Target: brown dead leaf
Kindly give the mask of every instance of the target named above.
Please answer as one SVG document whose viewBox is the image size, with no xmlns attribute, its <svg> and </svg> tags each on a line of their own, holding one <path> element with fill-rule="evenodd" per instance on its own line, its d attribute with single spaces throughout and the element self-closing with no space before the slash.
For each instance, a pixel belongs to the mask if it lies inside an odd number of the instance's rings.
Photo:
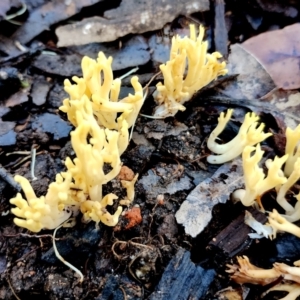
<svg viewBox="0 0 300 300">
<path fill-rule="evenodd" d="M 107 42 L 115 40 L 130 33 L 143 33 L 149 31 L 153 31 L 161 28 L 167 23 L 173 21 L 178 15 L 188 15 L 192 13 L 209 10 L 209 0 L 188 0 L 184 1 L 178 0 L 159 0 L 145 1 L 135 0 L 123 0 L 118 8 L 104 12 L 104 17 L 97 17 L 87 18 L 80 22 L 70 25 L 61 26 L 55 30 L 59 40 L 58 45 L 60 47 L 75 45 L 81 45 L 96 42 Z"/>
<path fill-rule="evenodd" d="M 275 1 L 271 0 L 257 0 L 257 2 L 263 10 L 270 12 L 274 12 L 279 14 L 283 14 L 288 17 L 295 18 L 298 14 L 297 4 L 298 3 L 293 0 L 279 0 Z"/>
<path fill-rule="evenodd" d="M 276 30 L 264 33 L 249 39 L 242 44 L 241 46 L 258 60 L 270 75 L 277 87 L 287 90 L 300 88 L 300 71 L 299 67 L 300 61 L 300 24 L 298 23 L 287 27 L 280 30 Z"/>
<path fill-rule="evenodd" d="M 5 106 L 8 107 L 13 107 L 17 105 L 19 105 L 23 103 L 28 101 L 28 96 L 30 87 L 29 87 L 21 90 L 9 97 L 5 102 Z"/>
<path fill-rule="evenodd" d="M 235 44 L 230 47 L 231 51 L 228 60 L 228 66 L 227 64 L 228 74 L 231 75 L 238 74 L 236 80 L 232 80 L 218 86 L 218 88 L 220 93 L 234 99 L 246 99 L 250 100 L 257 99 L 263 96 L 275 88 L 273 81 L 270 76 L 257 60 L 253 57 L 238 44 Z"/>
<path fill-rule="evenodd" d="M 300 124 L 300 93 L 296 91 L 274 90 L 268 94 L 264 97 L 262 103 L 268 102 L 273 106 L 275 110 L 279 111 L 283 116 L 285 122 L 287 126 L 293 129 Z"/>
<path fill-rule="evenodd" d="M 23 25 L 17 30 L 13 36 L 13 39 L 18 41 L 22 44 L 25 44 L 31 40 L 36 36 L 45 30 L 49 29 L 50 26 L 58 22 L 66 19 L 74 15 L 80 11 L 83 7 L 92 5 L 103 0 L 75 0 L 69 1 L 53 0 L 46 3 L 32 11 L 29 17 Z"/>
</svg>

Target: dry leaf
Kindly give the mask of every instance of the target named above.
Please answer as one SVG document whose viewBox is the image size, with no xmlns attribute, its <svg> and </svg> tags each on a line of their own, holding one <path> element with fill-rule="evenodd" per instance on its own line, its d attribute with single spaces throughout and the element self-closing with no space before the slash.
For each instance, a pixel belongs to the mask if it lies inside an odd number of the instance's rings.
<svg viewBox="0 0 300 300">
<path fill-rule="evenodd" d="M 275 111 L 279 111 L 283 115 L 285 123 L 289 127 L 293 129 L 300 124 L 300 93 L 296 91 L 274 90 L 264 97 L 262 103 L 267 102 L 273 106 Z"/>
<path fill-rule="evenodd" d="M 219 203 L 225 203 L 229 198 L 231 193 L 236 189 L 242 187 L 244 181 L 242 167 L 242 162 L 240 158 L 230 163 L 227 163 L 221 166 L 212 177 L 207 179 L 199 184 L 188 196 L 186 200 L 182 204 L 180 208 L 175 215 L 177 222 L 185 227 L 185 232 L 193 237 L 195 237 L 202 232 L 211 219 L 212 217 L 212 210 L 215 205 Z"/>
<path fill-rule="evenodd" d="M 259 61 L 270 75 L 277 87 L 288 90 L 291 89 L 296 89 L 300 87 L 300 71 L 299 67 L 300 61 L 300 24 L 299 23 L 286 27 L 280 30 L 276 30 L 264 33 L 249 39 L 242 44 L 241 46 Z"/>
<path fill-rule="evenodd" d="M 128 34 L 143 33 L 149 31 L 153 31 L 161 28 L 167 23 L 173 21 L 178 15 L 188 15 L 192 13 L 209 10 L 209 0 L 188 0 L 184 1 L 176 0 L 154 0 L 150 1 L 130 0 L 123 0 L 118 8 L 104 12 L 104 17 L 97 17 L 87 18 L 80 22 L 70 25 L 61 26 L 55 30 L 59 40 L 58 45 L 60 47 L 75 45 L 81 45 L 96 42 L 106 42 L 113 41 Z"/>
<path fill-rule="evenodd" d="M 31 86 L 29 85 L 28 87 L 21 90 L 15 93 L 8 98 L 5 102 L 5 106 L 8 107 L 13 107 L 17 105 L 19 105 L 28 101 L 28 97 L 29 91 Z"/>
<path fill-rule="evenodd" d="M 288 17 L 295 18 L 298 14 L 297 6 L 297 2 L 293 0 L 276 0 L 278 1 L 270 0 L 257 0 L 257 2 L 263 10 L 270 12 L 274 12 L 279 14 L 283 14 Z"/>
<path fill-rule="evenodd" d="M 55 24 L 60 21 L 64 20 L 74 15 L 80 11 L 83 7 L 92 5 L 103 0 L 76 0 L 68 1 L 56 0 L 52 0 L 54 1 L 49 1 L 31 12 L 29 17 L 23 25 L 17 30 L 13 36 L 13 39 L 18 41 L 23 44 L 27 43 L 39 34 L 45 30 L 49 29 L 51 25 Z"/>
<path fill-rule="evenodd" d="M 218 87 L 219 91 L 222 94 L 235 99 L 246 99 L 250 100 L 259 98 L 263 96 L 274 88 L 275 86 L 272 80 L 269 75 L 257 60 L 253 57 L 238 44 L 235 44 L 230 47 L 231 51 L 228 59 L 228 63 L 227 67 L 229 76 L 230 75 L 238 74 L 236 80 L 226 82 Z"/>
</svg>

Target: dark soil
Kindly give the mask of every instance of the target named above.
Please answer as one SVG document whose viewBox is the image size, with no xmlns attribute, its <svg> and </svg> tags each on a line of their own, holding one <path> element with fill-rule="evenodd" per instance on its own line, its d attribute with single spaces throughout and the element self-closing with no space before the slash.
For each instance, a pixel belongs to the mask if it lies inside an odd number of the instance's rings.
<svg viewBox="0 0 300 300">
<path fill-rule="evenodd" d="M 140 176 L 136 185 L 134 205 L 141 209 L 142 222 L 127 230 L 128 220 L 122 216 L 117 227 L 112 228 L 101 225 L 97 229 L 94 223 L 85 224 L 81 222 L 81 215 L 77 216 L 75 227 L 58 229 L 56 243 L 60 254 L 83 273 L 84 281 L 80 284 L 77 275 L 55 257 L 52 241 L 53 231 L 45 231 L 35 234 L 14 225 L 9 199 L 15 196 L 18 187 L 9 177 L 19 174 L 31 180 L 30 165 L 31 161 L 30 152 L 32 148 L 36 149 L 35 175 L 37 180 L 31 182 L 37 196 L 44 195 L 56 174 L 64 169 L 63 161 L 68 156 L 75 156 L 68 137 L 72 127 L 63 113 L 58 110 L 66 94 L 63 89 L 63 80 L 80 71 L 80 57 L 67 58 L 69 54 L 78 55 L 70 48 L 57 48 L 54 31 L 58 22 L 26 44 L 29 50 L 23 54 L 14 53 L 11 58 L 1 60 L 0 71 L 8 73 L 8 79 L 0 78 L 0 167 L 3 172 L 0 176 L 0 299 L 99 299 L 148 299 L 159 283 L 165 268 L 180 248 L 191 251 L 191 261 L 205 269 L 215 269 L 216 275 L 203 299 L 217 299 L 215 293 L 230 286 L 240 289 L 226 274 L 226 263 L 233 263 L 235 255 L 247 254 L 252 262 L 268 268 L 276 261 L 293 261 L 299 258 L 300 247 L 299 240 L 291 236 L 279 237 L 276 241 L 248 239 L 236 253 L 222 253 L 223 249 L 211 249 L 209 245 L 217 235 L 244 212 L 245 208 L 230 201 L 216 206 L 213 211 L 213 218 L 205 230 L 194 239 L 184 233 L 184 228 L 176 223 L 175 215 L 181 204 L 198 183 L 210 177 L 218 167 L 206 164 L 206 157 L 209 153 L 206 147 L 206 139 L 216 124 L 219 113 L 231 105 L 221 99 L 211 104 L 204 103 L 200 100 L 216 95 L 214 86 L 195 97 L 186 106 L 186 111 L 164 120 L 155 120 L 139 117 L 135 126 L 133 138 L 122 158 L 123 163 Z M 244 3 L 232 0 L 226 1 L 226 20 L 228 27 L 228 44 L 243 41 L 252 36 L 276 27 L 280 28 L 299 21 L 297 16 L 289 15 L 284 5 L 294 8 L 294 2 L 273 5 L 274 9 L 262 8 L 256 1 Z M 176 28 L 191 19 L 206 23 L 212 52 L 221 37 L 217 32 L 213 33 L 215 12 L 218 8 L 211 1 L 211 10 L 205 13 L 176 17 L 171 25 Z M 158 63 L 150 59 L 138 71 L 145 84 L 157 71 Z M 2 20 L 0 24 L 0 35 L 11 41 L 18 26 Z M 43 50 L 56 52 L 62 60 L 61 69 L 57 71 L 57 61 L 45 63 L 40 56 Z M 267 288 L 248 285 L 246 290 L 247 299 L 258 299 Z M 113 192 L 121 196 L 124 192 L 118 179 L 114 179 L 104 188 L 104 193 Z M 234 136 L 240 124 L 239 120 L 232 122 L 222 137 L 225 141 Z M 142 110 L 143 114 L 151 115 L 155 104 L 150 93 Z M 79 20 L 94 14 L 86 7 L 74 17 Z M 271 156 L 279 150 L 274 145 L 274 140 L 270 140 L 265 146 Z M 127 36 L 114 43 L 106 43 L 104 47 L 118 48 L 113 45 L 127 42 Z M 272 293 L 263 299 L 278 299 L 284 295 Z M 28 10 L 24 15 L 16 18 L 23 23 L 32 11 Z M 269 129 L 278 130 L 274 120 L 270 116 Z M 28 7 L 38 6 L 38 1 L 27 1 Z M 116 76 L 124 74 L 130 67 L 115 72 Z M 240 105 L 240 112 L 245 113 L 249 110 Z M 17 9 L 13 6 L 7 14 L 13 14 Z M 157 83 L 157 79 L 151 83 L 150 92 Z M 8 54 L 0 50 L 1 57 L 6 58 Z M 147 40 L 150 33 L 140 35 Z M 120 4 L 113 0 L 114 8 Z M 125 94 L 131 89 L 125 86 Z"/>
</svg>

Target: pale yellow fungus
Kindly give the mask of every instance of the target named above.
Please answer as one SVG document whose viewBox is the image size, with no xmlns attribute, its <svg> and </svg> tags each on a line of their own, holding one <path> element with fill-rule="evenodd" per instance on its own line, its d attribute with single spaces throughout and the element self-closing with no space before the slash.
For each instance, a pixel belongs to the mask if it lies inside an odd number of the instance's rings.
<svg viewBox="0 0 300 300">
<path fill-rule="evenodd" d="M 238 265 L 227 265 L 228 269 L 227 272 L 232 274 L 231 279 L 240 284 L 249 283 L 253 284 L 266 285 L 272 283 L 276 284 L 274 285 L 261 296 L 263 297 L 268 293 L 272 291 L 285 291 L 289 294 L 280 300 L 296 300 L 300 293 L 300 276 L 299 278 L 300 268 L 298 267 L 292 267 L 282 263 L 274 263 L 273 268 L 269 269 L 265 269 L 259 268 L 252 264 L 250 262 L 247 256 L 237 257 Z M 281 283 L 283 282 L 276 283 L 281 276 L 287 282 Z"/>
<path fill-rule="evenodd" d="M 300 294 L 300 286 L 299 284 L 289 283 L 280 283 L 276 285 L 275 285 L 265 292 L 263 296 L 270 292 L 275 291 L 281 291 L 288 292 L 288 293 L 285 297 L 277 300 L 296 300 Z"/>
<path fill-rule="evenodd" d="M 132 202 L 134 199 L 135 192 L 134 190 L 134 186 L 138 178 L 138 174 L 136 174 L 134 178 L 130 181 L 125 180 L 121 180 L 121 183 L 124 189 L 125 187 L 127 192 L 126 199 L 121 200 L 120 203 L 121 205 L 125 205 L 129 206 Z"/>
<path fill-rule="evenodd" d="M 243 167 L 245 183 L 245 189 L 236 190 L 233 194 L 233 198 L 241 201 L 245 206 L 249 206 L 255 204 L 255 200 L 263 210 L 263 208 L 260 200 L 262 195 L 266 192 L 281 184 L 283 184 L 288 180 L 284 177 L 280 176 L 280 169 L 287 159 L 288 155 L 286 155 L 280 158 L 276 157 L 270 163 L 270 164 L 267 176 L 265 176 L 263 169 L 259 165 L 259 163 L 262 158 L 264 153 L 261 149 L 258 143 L 256 147 L 246 146 L 244 150 L 242 155 L 243 161 Z M 251 156 L 251 153 L 255 151 L 254 155 Z"/>
<path fill-rule="evenodd" d="M 227 264 L 228 269 L 226 271 L 227 273 L 231 273 L 231 279 L 240 284 L 247 283 L 257 284 L 262 285 L 266 285 L 274 281 L 280 277 L 281 273 L 273 268 L 271 269 L 265 269 L 257 267 L 250 263 L 249 259 L 246 255 L 242 257 L 237 257 L 238 265 L 233 265 Z"/>
<path fill-rule="evenodd" d="M 211 54 L 207 53 L 208 43 L 203 41 L 204 33 L 204 27 L 200 25 L 198 37 L 196 33 L 195 25 L 190 25 L 190 37 L 183 38 L 178 35 L 172 38 L 172 42 L 170 54 L 170 60 L 160 66 L 164 79 L 163 83 L 159 82 L 153 96 L 158 106 L 155 108 L 154 117 L 159 118 L 164 118 L 170 116 L 174 116 L 179 110 L 184 112 L 185 108 L 183 105 L 186 101 L 190 100 L 194 94 L 196 92 L 219 76 L 227 74 L 226 63 L 217 61 L 223 56 L 219 52 L 215 52 Z"/>
<path fill-rule="evenodd" d="M 85 56 L 82 60 L 82 65 L 83 77 L 79 78 L 75 76 L 72 78 L 75 83 L 73 85 L 67 78 L 64 83 L 66 92 L 71 96 L 64 100 L 60 110 L 66 112 L 71 123 L 75 126 L 77 126 L 75 118 L 76 110 L 76 106 L 70 107 L 70 100 L 80 101 L 84 95 L 91 101 L 93 112 L 97 120 L 99 125 L 109 129 L 119 129 L 119 124 L 117 120 L 118 113 L 123 114 L 123 118 L 127 123 L 129 128 L 134 124 L 144 100 L 143 97 L 143 90 L 136 75 L 132 77 L 131 81 L 135 94 L 130 94 L 124 98 L 119 100 L 119 95 L 121 87 L 121 79 L 113 79 L 113 72 L 111 67 L 112 61 L 112 57 L 106 58 L 103 52 L 99 52 L 97 60 L 95 60 Z"/>
<path fill-rule="evenodd" d="M 294 164 L 292 174 L 291 172 L 289 176 L 287 179 L 286 183 L 285 183 L 279 188 L 276 200 L 277 200 L 278 204 L 285 210 L 287 214 L 292 214 L 295 212 L 295 208 L 289 203 L 287 201 L 285 197 L 290 188 L 299 180 L 300 176 L 300 157 L 299 157 Z"/>
<path fill-rule="evenodd" d="M 229 109 L 225 115 L 223 111 L 218 119 L 218 123 L 217 127 L 213 130 L 208 139 L 207 145 L 210 150 L 219 155 L 210 155 L 207 157 L 207 161 L 212 164 L 221 164 L 225 162 L 229 161 L 240 155 L 243 151 L 246 146 L 251 146 L 255 145 L 260 142 L 272 135 L 271 133 L 264 133 L 263 130 L 265 125 L 262 122 L 258 127 L 258 122 L 259 118 L 254 112 L 246 114 L 244 121 L 241 126 L 237 135 L 230 141 L 224 144 L 219 144 L 215 141 L 221 133 L 225 128 L 231 117 L 234 109 Z"/>
<path fill-rule="evenodd" d="M 15 198 L 11 199 L 11 203 L 18 206 L 11 211 L 19 218 L 15 218 L 15 223 L 32 231 L 37 232 L 43 229 L 54 229 L 70 217 L 72 211 L 75 215 L 81 210 L 85 222 L 93 220 L 97 224 L 101 222 L 109 226 L 115 226 L 122 211 L 121 206 L 112 214 L 107 211 L 107 205 L 111 206 L 118 197 L 114 194 L 103 196 L 102 191 L 103 185 L 115 178 L 119 173 L 122 165 L 120 157 L 127 147 L 129 142 L 128 128 L 134 124 L 143 101 L 143 93 L 142 88 L 138 81 L 137 77 L 133 77 L 131 81 L 135 92 L 134 96 L 130 94 L 123 99 L 118 100 L 121 83 L 119 79 L 114 80 L 111 66 L 112 58 L 106 58 L 104 54 L 100 52 L 97 61 L 84 56 L 82 62 L 83 78 L 73 77 L 76 84 L 72 85 L 67 79 L 65 83 L 65 89 L 70 94 L 70 99 L 65 99 L 61 110 L 67 113 L 69 120 L 76 128 L 71 133 L 71 142 L 76 156 L 73 160 L 67 157 L 65 163 L 68 170 L 57 175 L 55 182 L 50 184 L 46 196 L 37 198 L 28 180 L 21 176 L 17 176 L 16 180 L 20 183 L 26 196 L 27 202 L 19 193 Z M 137 180 L 137 175 L 132 182 L 121 182 L 127 191 L 126 205 L 132 202 L 134 197 L 134 184 Z"/>
<path fill-rule="evenodd" d="M 299 283 L 300 283 L 300 268 L 296 266 L 290 266 L 283 263 L 274 263 L 274 268 L 282 274 L 283 274 L 284 279 L 293 281 Z"/>
<path fill-rule="evenodd" d="M 284 168 L 284 173 L 288 176 L 292 173 L 294 169 L 294 165 L 296 161 L 300 156 L 300 149 L 299 145 L 300 139 L 300 125 L 298 125 L 295 129 L 295 130 L 290 129 L 292 128 L 287 127 L 286 132 L 286 142 L 285 153 L 289 155 L 289 156 Z"/>
<path fill-rule="evenodd" d="M 283 216 L 278 213 L 277 210 L 274 209 L 273 211 L 269 213 L 269 215 L 268 220 L 273 229 L 273 238 L 276 238 L 277 231 L 287 232 L 292 234 L 298 237 L 300 237 L 300 228 L 294 224 L 293 224 L 290 222 Z"/>
<path fill-rule="evenodd" d="M 94 201 L 88 200 L 82 203 L 81 207 L 81 211 L 83 214 L 83 219 L 86 223 L 92 220 L 97 224 L 101 221 L 103 223 L 108 226 L 114 226 L 118 223 L 119 217 L 122 212 L 122 208 L 120 205 L 112 216 L 111 214 L 107 212 L 106 207 L 108 205 L 113 205 L 113 200 L 116 200 L 118 197 L 114 194 L 111 193 L 103 197 L 101 201 Z"/>
<path fill-rule="evenodd" d="M 11 209 L 12 213 L 18 218 L 14 218 L 14 223 L 19 226 L 34 232 L 38 232 L 43 229 L 54 229 L 69 218 L 72 212 L 65 210 L 64 202 L 68 197 L 68 193 L 71 180 L 70 176 L 63 182 L 58 174 L 56 182 L 51 183 L 46 196 L 36 197 L 32 187 L 28 180 L 22 176 L 16 175 L 15 180 L 22 186 L 26 199 L 25 201 L 19 192 L 16 197 L 10 199 L 10 203 L 17 207 Z"/>
<path fill-rule="evenodd" d="M 290 211 L 286 212 L 286 214 L 283 214 L 284 218 L 290 222 L 295 222 L 299 220 L 300 220 L 300 193 L 294 197 L 298 200 L 296 204 L 295 205 L 294 209 L 291 213 Z"/>
</svg>

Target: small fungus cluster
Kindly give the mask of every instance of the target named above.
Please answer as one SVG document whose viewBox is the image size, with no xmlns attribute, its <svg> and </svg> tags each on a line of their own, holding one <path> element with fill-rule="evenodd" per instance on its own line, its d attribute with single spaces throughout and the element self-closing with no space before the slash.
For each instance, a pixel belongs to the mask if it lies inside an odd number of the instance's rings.
<svg viewBox="0 0 300 300">
<path fill-rule="evenodd" d="M 264 211 L 261 201 L 262 195 L 274 188 L 277 194 L 276 199 L 277 203 L 283 208 L 286 214 L 279 214 L 276 209 L 269 213 L 268 220 L 268 224 L 264 225 L 255 220 L 250 213 L 246 212 L 245 223 L 257 232 L 249 234 L 253 238 L 259 238 L 264 237 L 275 238 L 278 231 L 290 233 L 300 238 L 300 227 L 291 223 L 300 220 L 300 193 L 295 195 L 296 203 L 293 205 L 287 201 L 286 196 L 288 192 L 300 178 L 300 125 L 294 130 L 286 128 L 286 147 L 284 156 L 266 160 L 265 165 L 267 169 L 266 176 L 261 164 L 263 157 L 264 151 L 261 151 L 260 143 L 272 134 L 263 132 L 264 124 L 258 125 L 259 118 L 253 113 L 248 113 L 236 137 L 230 141 L 224 144 L 218 144 L 216 140 L 226 126 L 232 116 L 233 110 L 228 110 L 226 114 L 222 113 L 218 120 L 218 124 L 208 139 L 207 145 L 209 149 L 219 155 L 211 155 L 206 159 L 210 163 L 223 163 L 230 160 L 242 154 L 242 159 L 244 176 L 245 188 L 234 191 L 232 195 L 233 199 L 241 201 L 243 205 L 247 206 L 254 205 Z M 263 285 L 273 283 L 277 283 L 265 293 L 276 291 L 285 291 L 289 294 L 281 299 L 289 300 L 293 300 L 300 296 L 300 265 L 299 261 L 295 262 L 293 267 L 287 265 L 282 263 L 275 263 L 271 269 L 264 269 L 256 267 L 250 263 L 247 256 L 237 258 L 238 265 L 228 265 L 229 269 L 226 271 L 232 274 L 231 278 L 239 284 L 249 283 Z"/>
<path fill-rule="evenodd" d="M 120 157 L 129 144 L 129 128 L 134 125 L 144 101 L 143 89 L 136 75 L 130 81 L 135 92 L 120 100 L 121 79 L 113 79 L 112 57 L 107 58 L 101 51 L 96 60 L 85 56 L 82 60 L 83 78 L 73 77 L 74 85 L 68 80 L 64 81 L 65 91 L 70 95 L 59 109 L 66 113 L 69 120 L 75 128 L 71 133 L 71 141 L 76 158 L 67 157 L 65 162 L 66 170 L 56 175 L 55 181 L 51 183 L 45 196 L 37 197 L 29 181 L 23 177 L 16 174 L 15 179 L 22 187 L 26 199 L 19 193 L 9 201 L 15 206 L 11 211 L 16 216 L 14 220 L 15 224 L 35 232 L 45 229 L 55 229 L 73 215 L 82 212 L 84 222 L 94 221 L 97 225 L 100 221 L 109 226 L 115 226 L 122 212 L 122 205 L 130 205 L 134 197 L 134 188 L 138 175 L 132 176 L 131 180 L 121 180 L 121 184 L 127 192 L 126 198 L 121 200 L 113 215 L 107 211 L 107 206 L 113 205 L 118 196 L 113 193 L 103 195 L 102 190 L 104 185 L 118 176 L 122 166 Z M 246 206 L 255 205 L 263 210 L 261 199 L 263 194 L 274 188 L 277 193 L 276 201 L 286 213 L 281 215 L 275 210 L 269 213 L 269 225 L 258 225 L 250 215 L 246 216 L 246 223 L 257 230 L 262 236 L 276 237 L 277 231 L 285 231 L 300 237 L 300 228 L 291 223 L 300 220 L 300 193 L 295 196 L 296 204 L 292 205 L 286 200 L 286 194 L 300 178 L 300 125 L 294 130 L 286 128 L 286 155 L 264 162 L 268 170 L 266 175 L 261 165 L 264 153 L 259 144 L 273 134 L 264 132 L 264 124 L 259 122 L 259 117 L 254 113 L 247 113 L 236 137 L 224 144 L 219 144 L 217 140 L 232 116 L 234 110 L 230 109 L 225 113 L 221 113 L 217 126 L 208 138 L 207 146 L 214 154 L 208 156 L 207 161 L 213 164 L 221 164 L 242 155 L 245 187 L 234 192 L 232 197 L 239 200 Z M 208 43 L 203 41 L 204 28 L 200 25 L 198 36 L 194 25 L 190 25 L 190 37 L 173 36 L 170 54 L 170 60 L 160 66 L 164 81 L 158 83 L 153 96 L 157 106 L 154 111 L 154 118 L 165 118 L 185 110 L 184 103 L 191 99 L 194 93 L 218 77 L 227 73 L 225 62 L 220 62 L 221 54 L 217 52 L 207 54 Z M 258 268 L 251 264 L 247 257 L 238 257 L 238 265 L 230 265 L 228 272 L 232 274 L 232 279 L 239 283 L 269 284 L 280 277 L 288 281 L 269 289 L 286 291 L 290 294 L 283 299 L 293 299 L 300 295 L 300 263 L 295 261 L 295 268 L 283 264 L 275 263 L 272 269 L 266 270 Z M 136 224 L 142 220 L 139 213 Z"/>
<path fill-rule="evenodd" d="M 212 164 L 221 164 L 225 162 L 229 161 L 237 157 L 242 153 L 246 146 L 251 146 L 255 145 L 259 143 L 267 138 L 273 134 L 269 133 L 264 133 L 263 130 L 265 125 L 262 123 L 258 126 L 258 122 L 259 118 L 254 112 L 246 114 L 245 119 L 241 126 L 237 136 L 227 143 L 223 144 L 219 144 L 215 141 L 221 133 L 222 133 L 230 119 L 233 113 L 233 109 L 229 109 L 226 113 L 222 112 L 218 119 L 218 123 L 217 127 L 213 130 L 208 139 L 207 145 L 210 150 L 219 155 L 208 155 L 207 161 Z"/>
<path fill-rule="evenodd" d="M 159 82 L 153 96 L 157 104 L 154 113 L 154 117 L 159 118 L 165 118 L 169 116 L 174 116 L 179 110 L 184 112 L 185 108 L 183 105 L 186 101 L 190 100 L 194 94 L 196 92 L 208 84 L 219 76 L 227 74 L 226 63 L 217 61 L 223 56 L 219 52 L 215 52 L 211 54 L 207 53 L 208 44 L 207 41 L 203 41 L 204 33 L 203 25 L 199 27 L 199 33 L 197 37 L 196 32 L 195 25 L 190 25 L 190 37 L 186 36 L 182 38 L 178 35 L 173 37 L 170 55 L 170 60 L 160 66 L 164 79 L 163 83 Z"/>
<path fill-rule="evenodd" d="M 135 92 L 134 95 L 130 94 L 124 99 L 119 100 L 119 95 L 121 83 L 120 79 L 113 79 L 113 74 L 111 66 L 112 58 L 107 58 L 101 51 L 96 61 L 85 56 L 82 61 L 83 78 L 73 77 L 75 84 L 71 84 L 69 80 L 65 80 L 65 89 L 70 97 L 64 100 L 60 110 L 67 113 L 68 118 L 75 128 L 71 133 L 71 142 L 76 156 L 73 160 L 68 156 L 65 162 L 66 171 L 57 174 L 55 182 L 50 184 L 46 195 L 37 198 L 28 180 L 21 176 L 16 175 L 15 180 L 20 183 L 25 195 L 25 200 L 20 193 L 9 201 L 16 206 L 11 212 L 17 216 L 13 221 L 19 226 L 24 227 L 34 232 L 44 229 L 53 229 L 69 218 L 72 212 L 76 215 L 80 210 L 86 223 L 92 220 L 97 224 L 101 222 L 109 226 L 115 226 L 122 211 L 122 206 L 118 207 L 113 215 L 108 212 L 106 207 L 113 204 L 118 197 L 114 194 L 102 195 L 102 186 L 109 182 L 119 174 L 122 165 L 120 157 L 127 147 L 129 142 L 129 135 L 128 130 L 133 124 L 143 103 L 143 91 L 137 77 L 133 77 L 131 81 Z M 127 198 L 120 201 L 120 205 L 129 205 L 134 199 L 134 185 L 137 179 L 137 174 L 132 181 L 121 180 L 122 185 L 127 191 Z M 110 171 L 104 170 L 105 165 L 110 165 Z"/>
<path fill-rule="evenodd" d="M 263 296 L 273 291 L 284 291 L 289 293 L 281 300 L 295 300 L 300 294 L 300 261 L 294 262 L 294 266 L 290 266 L 283 263 L 274 263 L 272 269 L 266 269 L 260 268 L 250 263 L 249 259 L 246 255 L 242 257 L 237 257 L 238 264 L 231 265 L 227 265 L 227 272 L 231 274 L 231 279 L 240 284 L 248 283 L 265 286 L 270 284 L 272 287 L 265 292 Z"/>
<path fill-rule="evenodd" d="M 229 109 L 225 114 L 222 112 L 219 117 L 217 127 L 213 130 L 208 139 L 207 145 L 210 150 L 219 155 L 209 155 L 206 160 L 210 163 L 224 163 L 242 154 L 245 188 L 234 191 L 232 196 L 234 200 L 240 200 L 245 206 L 258 205 L 263 212 L 264 210 L 261 201 L 262 195 L 271 190 L 275 189 L 277 193 L 276 202 L 284 209 L 286 213 L 281 215 L 275 210 L 269 214 L 269 224 L 273 229 L 273 233 L 270 237 L 276 237 L 277 230 L 289 232 L 300 237 L 300 228 L 290 222 L 300 221 L 300 193 L 294 197 L 298 200 L 293 207 L 286 199 L 286 194 L 300 178 L 300 148 L 298 145 L 300 142 L 300 125 L 294 130 L 286 128 L 286 142 L 285 155 L 280 158 L 276 156 L 273 160 L 271 159 L 266 160 L 265 164 L 268 171 L 266 176 L 260 164 L 263 158 L 264 151 L 262 151 L 259 143 L 263 141 L 273 134 L 263 132 L 264 126 L 263 122 L 259 125 L 259 117 L 254 113 L 247 113 L 236 137 L 224 144 L 220 144 L 216 142 L 219 135 L 223 132 L 233 113 L 233 109 Z"/>
<path fill-rule="evenodd" d="M 105 207 L 113 204 L 118 197 L 114 194 L 102 195 L 102 187 L 118 175 L 122 165 L 120 157 L 127 147 L 129 142 L 129 136 L 128 129 L 133 126 L 144 101 L 143 90 L 136 75 L 130 81 L 135 92 L 120 100 L 121 79 L 113 79 L 112 62 L 112 57 L 107 58 L 101 51 L 96 60 L 83 56 L 82 63 L 83 78 L 73 77 L 74 85 L 68 80 L 64 81 L 65 90 L 70 96 L 64 100 L 60 110 L 66 113 L 75 130 L 71 132 L 71 141 L 76 157 L 72 159 L 67 157 L 65 164 L 67 170 L 56 175 L 56 181 L 51 183 L 45 196 L 37 197 L 34 192 L 30 183 L 26 178 L 16 175 L 15 180 L 21 185 L 26 199 L 19 193 L 9 201 L 16 206 L 11 212 L 17 217 L 13 220 L 17 225 L 35 232 L 45 229 L 55 229 L 73 214 L 77 214 L 80 210 L 83 215 L 83 220 L 87 222 L 92 220 L 97 223 L 101 222 L 109 226 L 115 226 L 122 211 L 122 206 L 118 207 L 113 215 L 109 213 Z M 200 25 L 198 37 L 194 25 L 190 25 L 190 38 L 177 36 L 173 38 L 170 56 L 170 60 L 160 67 L 164 77 L 164 84 L 159 83 L 153 97 L 158 104 L 153 117 L 166 117 L 174 114 L 179 110 L 185 109 L 182 104 L 190 99 L 194 93 L 220 75 L 226 74 L 225 63 L 217 60 L 222 56 L 218 52 L 207 54 L 207 42 L 203 42 L 204 28 Z M 134 199 L 134 185 L 137 180 L 137 174 L 132 181 L 121 180 L 121 184 L 127 191 L 127 198 L 119 201 L 119 205 L 129 205 Z M 104 170 L 105 164 L 110 166 L 109 173 Z"/>
</svg>

